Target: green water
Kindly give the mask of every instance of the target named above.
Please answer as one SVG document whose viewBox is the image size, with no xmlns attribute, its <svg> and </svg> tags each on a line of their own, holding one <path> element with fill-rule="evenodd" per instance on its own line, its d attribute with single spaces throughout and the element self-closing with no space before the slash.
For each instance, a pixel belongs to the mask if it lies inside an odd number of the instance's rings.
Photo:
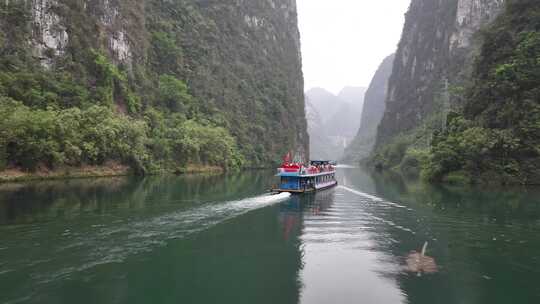
<svg viewBox="0 0 540 304">
<path fill-rule="evenodd" d="M 455 187 L 449 188 L 427 186 L 395 177 L 368 174 L 360 169 L 338 169 L 339 187 L 310 196 L 268 197 L 264 192 L 272 183 L 272 172 L 251 172 L 223 177 L 171 177 L 95 179 L 0 185 L 0 303 L 540 303 L 540 190 L 533 188 L 496 189 Z M 420 249 L 426 240 L 428 244 L 426 255 L 432 258 L 439 272 L 429 274 L 410 272 L 406 260 L 411 251 Z"/>
</svg>

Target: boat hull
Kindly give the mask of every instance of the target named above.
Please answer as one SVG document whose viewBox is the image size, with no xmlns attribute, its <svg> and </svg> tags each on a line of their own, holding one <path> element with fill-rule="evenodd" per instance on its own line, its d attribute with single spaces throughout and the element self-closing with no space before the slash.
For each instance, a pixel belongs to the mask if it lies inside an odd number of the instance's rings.
<svg viewBox="0 0 540 304">
<path fill-rule="evenodd" d="M 335 182 L 324 185 L 318 186 L 320 187 L 301 189 L 283 189 L 275 188 L 277 189 L 272 189 L 272 192 L 277 193 L 285 193 L 298 194 L 311 193 L 319 191 L 321 191 L 335 187 L 339 184 L 336 180 Z"/>
</svg>

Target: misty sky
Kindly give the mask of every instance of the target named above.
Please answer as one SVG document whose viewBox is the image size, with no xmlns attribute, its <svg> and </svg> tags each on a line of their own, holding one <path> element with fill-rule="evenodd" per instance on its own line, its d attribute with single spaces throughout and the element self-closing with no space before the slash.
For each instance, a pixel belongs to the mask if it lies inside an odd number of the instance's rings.
<svg viewBox="0 0 540 304">
<path fill-rule="evenodd" d="M 411 0 L 297 0 L 300 30 L 302 41 L 303 66 L 306 90 L 313 87 L 323 87 L 335 93 L 339 92 L 344 86 L 368 86 L 378 66 L 385 57 L 396 51 L 404 23 L 404 16 Z"/>
</svg>

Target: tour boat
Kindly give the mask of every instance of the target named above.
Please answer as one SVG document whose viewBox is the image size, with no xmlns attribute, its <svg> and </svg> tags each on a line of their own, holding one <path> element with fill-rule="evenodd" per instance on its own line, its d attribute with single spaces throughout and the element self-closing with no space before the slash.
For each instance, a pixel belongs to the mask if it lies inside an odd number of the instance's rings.
<svg viewBox="0 0 540 304">
<path fill-rule="evenodd" d="M 336 172 L 334 164 L 330 161 L 311 161 L 307 166 L 302 163 L 288 161 L 290 157 L 286 157 L 282 165 L 278 168 L 278 172 L 276 176 L 280 178 L 280 184 L 272 189 L 273 192 L 282 193 L 282 192 L 297 193 L 307 193 L 330 188 L 337 185 L 336 177 L 335 176 Z"/>
</svg>

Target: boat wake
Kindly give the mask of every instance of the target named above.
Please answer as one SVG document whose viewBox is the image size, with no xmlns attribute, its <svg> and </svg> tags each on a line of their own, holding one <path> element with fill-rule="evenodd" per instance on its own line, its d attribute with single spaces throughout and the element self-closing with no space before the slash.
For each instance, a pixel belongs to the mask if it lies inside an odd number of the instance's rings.
<svg viewBox="0 0 540 304">
<path fill-rule="evenodd" d="M 376 203 L 375 205 L 379 207 L 386 208 L 392 208 L 405 209 L 412 212 L 412 209 L 394 202 L 390 202 L 378 197 L 341 185 L 338 188 L 349 192 L 362 197 L 372 202 Z M 382 223 L 389 227 L 392 227 L 403 231 L 408 232 L 414 235 L 416 232 L 411 229 L 397 224 L 391 220 L 387 220 L 382 217 L 376 216 L 372 214 L 369 217 L 374 221 Z"/>
<path fill-rule="evenodd" d="M 335 168 L 346 169 L 354 169 L 359 167 L 345 164 L 339 164 L 335 166 L 337 167 Z"/>
<path fill-rule="evenodd" d="M 371 200 L 378 203 L 383 203 L 381 204 L 389 206 L 391 207 L 408 209 L 410 209 L 402 205 L 384 200 L 383 199 L 363 192 L 349 188 L 345 186 L 339 186 L 339 188 Z"/>
<path fill-rule="evenodd" d="M 39 282 L 45 283 L 64 278 L 73 273 L 83 271 L 99 265 L 111 263 L 122 263 L 127 257 L 137 254 L 151 251 L 158 247 L 166 245 L 167 241 L 174 239 L 180 239 L 197 232 L 203 231 L 222 222 L 254 210 L 262 208 L 287 200 L 291 194 L 286 193 L 275 195 L 264 195 L 232 201 L 204 205 L 190 210 L 184 210 L 134 222 L 123 222 L 107 225 L 95 225 L 85 231 L 69 231 L 63 234 L 63 246 L 55 249 L 56 257 L 46 262 L 51 264 L 60 265 L 54 271 L 43 273 L 33 273 L 32 277 Z M 67 261 L 77 261 L 77 265 L 69 265 Z M 19 266 L 32 268 L 32 265 L 19 265 Z"/>
<path fill-rule="evenodd" d="M 341 185 L 337 187 L 352 193 L 366 198 L 377 202 L 381 202 L 384 201 L 380 198 L 363 192 Z"/>
</svg>

